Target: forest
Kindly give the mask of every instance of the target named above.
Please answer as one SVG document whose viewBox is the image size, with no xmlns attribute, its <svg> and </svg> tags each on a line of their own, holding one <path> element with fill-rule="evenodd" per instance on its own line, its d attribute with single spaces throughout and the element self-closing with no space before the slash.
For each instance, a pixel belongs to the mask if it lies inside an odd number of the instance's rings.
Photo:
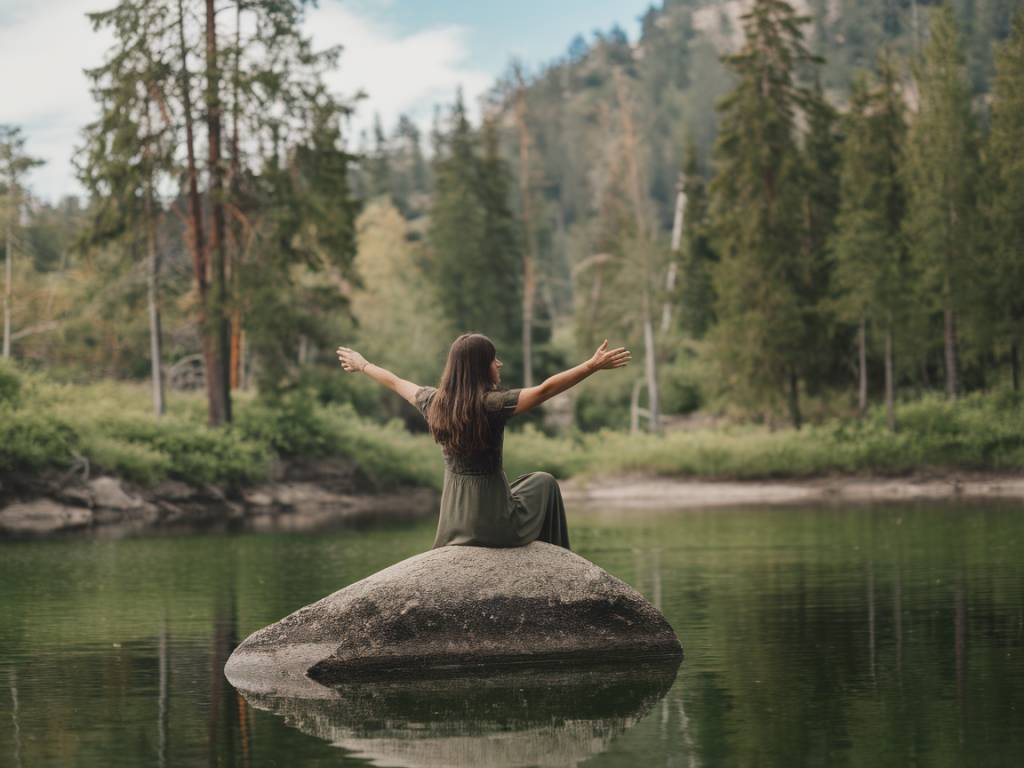
<svg viewBox="0 0 1024 768">
<path fill-rule="evenodd" d="M 667 0 L 647 12 L 635 42 L 618 28 L 573 40 L 563 56 L 533 71 L 514 60 L 474 110 L 457 88 L 426 131 L 409 118 L 350 137 L 358 98 L 330 92 L 324 74 L 346 64 L 343 50 L 315 50 L 300 30 L 306 1 L 252 0 L 224 11 L 211 0 L 124 0 L 89 17 L 115 40 L 100 66 L 90 71 L 96 119 L 82 129 L 74 169 L 86 195 L 40 200 L 27 181 L 35 164 L 20 126 L 0 126 L 0 221 L 3 227 L 3 359 L 0 363 L 0 476 L 104 469 L 144 483 L 166 478 L 237 483 L 259 480 L 276 457 L 343 455 L 355 458 L 373 485 L 436 484 L 439 457 L 414 409 L 339 369 L 332 350 L 341 343 L 418 384 L 436 384 L 450 340 L 467 329 L 486 333 L 498 346 L 507 386 L 528 386 L 587 357 L 604 337 L 633 349 L 635 364 L 622 374 L 596 377 L 519 427 L 507 442 L 509 473 L 539 462 L 557 475 L 626 471 L 718 477 L 808 476 L 832 472 L 890 474 L 926 469 L 1018 469 L 1024 465 L 1020 350 L 1024 318 L 1024 3 L 1012 0 L 907 1 Z"/>
</svg>

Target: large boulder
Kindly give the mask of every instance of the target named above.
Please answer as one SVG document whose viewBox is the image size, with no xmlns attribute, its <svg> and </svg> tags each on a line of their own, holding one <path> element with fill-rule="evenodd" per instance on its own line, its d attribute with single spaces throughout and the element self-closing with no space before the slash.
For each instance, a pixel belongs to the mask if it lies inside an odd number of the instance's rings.
<svg viewBox="0 0 1024 768">
<path fill-rule="evenodd" d="M 224 668 L 231 683 L 245 692 L 290 696 L 327 697 L 325 685 L 367 678 L 432 676 L 463 673 L 474 668 L 566 666 L 644 661 L 677 664 L 683 655 L 678 639 L 664 617 L 634 589 L 587 560 L 560 547 L 534 541 L 529 546 L 505 549 L 456 546 L 434 549 L 391 566 L 295 612 L 276 623 L 255 632 L 237 647 Z"/>
</svg>

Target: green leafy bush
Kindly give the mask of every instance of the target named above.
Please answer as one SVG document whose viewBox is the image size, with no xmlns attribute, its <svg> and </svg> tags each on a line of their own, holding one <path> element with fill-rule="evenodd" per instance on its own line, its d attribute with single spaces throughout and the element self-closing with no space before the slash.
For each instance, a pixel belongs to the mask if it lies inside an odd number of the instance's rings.
<svg viewBox="0 0 1024 768">
<path fill-rule="evenodd" d="M 0 359 L 0 405 L 9 405 L 14 406 L 18 404 L 21 395 L 22 383 L 21 377 L 13 364 L 9 361 Z"/>
<path fill-rule="evenodd" d="M 49 467 L 66 466 L 72 459 L 79 446 L 79 435 L 72 426 L 49 414 L 25 408 L 18 409 L 5 405 L 0 407 L 0 473 L 13 473 L 36 472 Z"/>
</svg>

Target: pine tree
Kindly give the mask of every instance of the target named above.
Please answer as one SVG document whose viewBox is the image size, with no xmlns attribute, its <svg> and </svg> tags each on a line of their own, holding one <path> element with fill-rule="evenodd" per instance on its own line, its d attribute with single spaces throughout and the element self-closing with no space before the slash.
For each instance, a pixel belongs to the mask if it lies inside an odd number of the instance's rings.
<svg viewBox="0 0 1024 768">
<path fill-rule="evenodd" d="M 915 64 L 915 76 L 919 97 L 919 109 L 911 122 L 906 155 L 906 171 L 908 202 L 905 231 L 914 261 L 922 276 L 922 291 L 926 304 L 942 312 L 946 393 L 949 398 L 956 398 L 960 390 L 959 373 L 958 324 L 966 306 L 969 286 L 975 270 L 975 249 L 972 238 L 977 170 L 976 130 L 971 109 L 970 90 L 965 71 L 962 44 L 951 6 L 947 4 L 933 12 L 930 27 L 930 37 L 921 59 Z"/>
<path fill-rule="evenodd" d="M 11 357 L 13 292 L 13 266 L 16 231 L 19 227 L 24 193 L 22 185 L 23 176 L 32 168 L 44 162 L 27 154 L 24 149 L 25 140 L 19 128 L 11 125 L 0 125 L 0 191 L 5 192 L 6 203 L 3 220 L 5 236 L 4 245 L 5 259 L 4 282 L 4 316 L 2 358 Z"/>
<path fill-rule="evenodd" d="M 520 337 L 521 333 L 520 274 L 521 257 L 517 222 L 509 207 L 510 177 L 504 160 L 500 158 L 493 126 L 485 125 L 483 145 L 468 121 L 460 92 L 452 111 L 450 133 L 438 137 L 442 146 L 434 159 L 435 187 L 431 213 L 430 238 L 432 253 L 432 278 L 438 287 L 438 297 L 448 323 L 459 332 L 475 330 L 489 335 L 502 350 L 512 379 L 521 372 Z"/>
<path fill-rule="evenodd" d="M 742 18 L 745 32 L 744 47 L 724 59 L 737 77 L 736 87 L 720 102 L 721 124 L 715 151 L 717 174 L 711 185 L 711 213 L 720 261 L 714 272 L 718 324 L 714 334 L 727 385 L 738 400 L 749 407 L 773 407 L 787 401 L 792 425 L 799 427 L 802 421 L 798 397 L 799 378 L 807 358 L 804 256 L 798 246 L 806 235 L 803 161 L 798 141 L 797 112 L 808 110 L 813 97 L 808 89 L 796 83 L 795 74 L 802 65 L 818 61 L 805 47 L 800 27 L 808 21 L 782 0 L 758 0 Z"/>
<path fill-rule="evenodd" d="M 488 303 L 492 302 L 489 311 L 490 318 L 497 318 L 502 329 L 499 336 L 507 345 L 512 360 L 518 363 L 518 375 L 523 376 L 526 368 L 522 343 L 524 317 L 522 313 L 523 279 L 522 275 L 523 253 L 521 226 L 511 207 L 511 197 L 514 186 L 512 174 L 508 164 L 501 156 L 496 127 L 493 121 L 485 120 L 482 127 L 482 153 L 478 174 L 479 196 L 485 212 L 484 223 L 483 255 L 485 260 L 486 291 L 483 295 Z"/>
<path fill-rule="evenodd" d="M 809 389 L 819 388 L 834 368 L 836 320 L 831 309 L 832 301 L 834 261 L 829 244 L 834 233 L 840 198 L 840 185 L 839 181 L 841 140 L 836 112 L 826 99 L 819 79 L 817 76 L 805 109 L 807 128 L 802 154 L 803 234 L 799 251 L 800 263 L 794 277 L 798 292 L 803 321 L 802 337 L 806 361 L 799 369 Z M 796 393 L 791 386 L 790 396 L 795 400 Z"/>
<path fill-rule="evenodd" d="M 1020 389 L 1020 347 L 1024 321 L 1024 151 L 1024 10 L 1014 17 L 1010 37 L 997 49 L 995 78 L 993 83 L 991 129 L 987 150 L 987 176 L 992 186 L 988 209 L 995 245 L 991 254 L 992 262 L 988 271 L 991 281 L 992 293 L 989 300 L 996 313 L 1000 335 L 1009 342 L 1013 388 Z"/>
<path fill-rule="evenodd" d="M 702 339 L 715 322 L 714 308 L 715 296 L 712 281 L 712 273 L 718 257 L 711 246 L 708 229 L 708 197 L 705 179 L 699 166 L 695 144 L 688 143 L 685 151 L 684 180 L 684 192 L 686 199 L 686 214 L 683 226 L 681 322 L 684 329 L 695 338 Z"/>
<path fill-rule="evenodd" d="M 144 209 L 149 196 L 137 194 L 139 174 L 148 164 L 134 158 L 161 150 L 151 160 L 170 164 L 171 176 L 181 180 L 183 201 L 187 207 L 185 241 L 192 255 L 196 321 L 205 366 L 209 424 L 217 425 L 231 420 L 230 390 L 240 368 L 243 307 L 257 309 L 262 289 L 242 272 L 258 273 L 277 289 L 293 285 L 291 272 L 352 263 L 354 209 L 347 183 L 348 156 L 341 147 L 339 120 L 351 110 L 324 88 L 324 73 L 337 64 L 338 50 L 314 51 L 301 32 L 306 0 L 250 0 L 235 5 L 232 25 L 211 0 L 122 0 L 112 10 L 92 15 L 95 25 L 109 29 L 116 38 L 106 66 L 97 71 L 101 119 L 87 133 L 87 148 L 83 155 L 83 176 L 97 181 L 97 195 L 118 218 L 132 199 Z M 324 305 L 340 303 L 276 294 L 282 305 L 310 313 L 303 321 L 315 327 Z M 257 351 L 296 347 L 295 336 L 253 346 Z M 264 372 L 284 370 L 272 360 L 264 360 Z M 282 321 L 275 329 L 284 334 L 296 327 Z M 302 153 L 316 158 L 312 165 L 302 160 Z M 260 327 L 263 317 L 255 317 L 251 325 Z M 117 142 L 116 153 L 104 153 Z"/>
<path fill-rule="evenodd" d="M 174 171 L 173 151 L 163 95 L 170 87 L 173 73 L 165 52 L 157 43 L 161 28 L 167 24 L 168 9 L 164 4 L 123 2 L 110 11 L 89 15 L 95 29 L 110 27 L 119 31 L 105 64 L 88 71 L 101 115 L 84 129 L 85 143 L 78 156 L 78 176 L 95 201 L 90 230 L 85 237 L 93 246 L 119 239 L 128 255 L 135 254 L 137 240 L 146 243 L 151 382 L 154 414 L 162 415 L 165 410 L 162 362 L 161 303 L 160 293 L 161 259 L 158 230 L 163 208 L 157 191 Z"/>
<path fill-rule="evenodd" d="M 335 319 L 348 313 L 346 291 L 353 278 L 355 250 L 355 219 L 360 209 L 350 192 L 349 173 L 353 158 L 344 148 L 341 125 L 346 112 L 326 94 L 319 95 L 304 120 L 309 135 L 297 135 L 281 149 L 281 155 L 267 158 L 256 180 L 258 192 L 251 213 L 255 229 L 252 246 L 238 287 L 257 368 L 260 391 L 273 395 L 296 384 L 301 366 L 314 355 L 309 350 L 327 349 L 336 330 Z"/>
<path fill-rule="evenodd" d="M 885 336 L 886 403 L 889 426 L 895 428 L 893 408 L 893 334 L 904 304 L 907 285 L 905 248 L 900 230 L 904 211 L 904 196 L 900 172 L 905 135 L 904 110 L 895 71 L 889 59 L 884 56 L 879 59 L 879 76 L 877 84 L 860 75 L 853 83 L 849 108 L 844 118 L 841 183 L 841 207 L 832 244 L 836 260 L 836 283 L 842 294 L 839 303 L 841 317 L 858 324 L 858 403 L 862 414 L 867 405 L 867 328 L 869 319 Z"/>
</svg>

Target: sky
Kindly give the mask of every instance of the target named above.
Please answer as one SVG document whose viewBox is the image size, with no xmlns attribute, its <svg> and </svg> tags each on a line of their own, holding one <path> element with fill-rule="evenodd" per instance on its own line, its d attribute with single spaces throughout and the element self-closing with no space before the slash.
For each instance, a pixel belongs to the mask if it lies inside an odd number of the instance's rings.
<svg viewBox="0 0 1024 768">
<path fill-rule="evenodd" d="M 633 41 L 638 35 L 640 17 L 653 0 L 322 0 L 308 15 L 304 27 L 317 48 L 340 44 L 344 47 L 339 70 L 331 75 L 329 85 L 341 95 L 365 91 L 369 97 L 361 101 L 352 127 L 352 136 L 369 126 L 377 113 L 388 128 L 405 112 L 426 128 L 435 103 L 450 103 L 461 85 L 471 106 L 516 57 L 531 71 L 563 54 L 577 33 L 590 40 L 594 32 L 619 24 Z M 83 69 L 100 64 L 111 39 L 93 31 L 84 13 L 111 7 L 116 0 L 0 0 L 0 123 L 21 126 L 29 153 L 47 161 L 27 178 L 33 194 L 52 201 L 80 191 L 70 160 L 82 127 L 96 115 Z"/>
</svg>

